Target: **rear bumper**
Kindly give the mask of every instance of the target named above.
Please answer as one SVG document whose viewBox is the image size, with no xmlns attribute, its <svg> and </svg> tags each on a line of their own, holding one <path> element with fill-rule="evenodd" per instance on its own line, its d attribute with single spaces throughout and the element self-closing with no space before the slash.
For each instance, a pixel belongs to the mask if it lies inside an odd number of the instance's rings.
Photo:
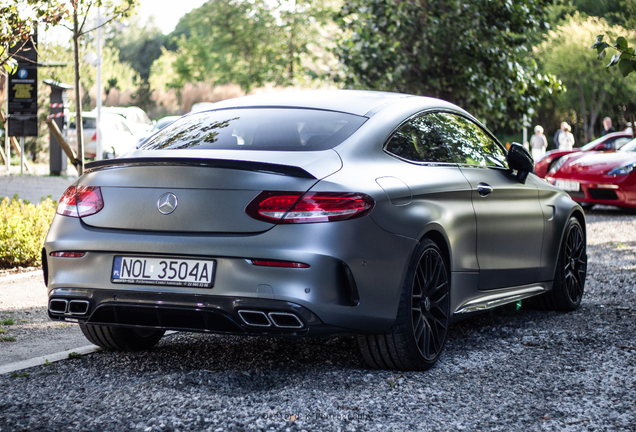
<svg viewBox="0 0 636 432">
<path fill-rule="evenodd" d="M 406 268 L 417 241 L 383 231 L 369 218 L 324 224 L 307 224 L 278 226 L 264 233 L 246 235 L 186 234 L 97 229 L 86 226 L 79 219 L 56 216 L 47 237 L 44 250 L 49 299 L 89 300 L 90 310 L 84 316 L 63 312 L 49 314 L 53 319 L 76 320 L 96 324 L 137 326 L 243 334 L 287 334 L 296 335 L 345 332 L 362 333 L 380 333 L 386 331 L 395 319 Z M 217 263 L 213 288 L 154 286 L 110 282 L 114 256 L 123 254 L 140 256 L 212 259 Z M 310 268 L 283 268 L 254 266 L 249 259 L 261 259 L 308 263 Z M 241 310 L 255 311 L 252 318 L 271 324 L 263 327 L 249 325 L 240 314 Z M 85 251 L 83 258 L 66 258 L 49 256 L 53 251 Z M 272 311 L 283 322 L 302 322 L 295 328 L 282 328 L 271 315 Z M 84 306 L 76 302 L 76 313 Z"/>
<path fill-rule="evenodd" d="M 315 314 L 300 305 L 289 302 L 264 299 L 235 298 L 207 295 L 189 295 L 158 293 L 145 293 L 110 290 L 56 289 L 50 292 L 48 315 L 52 320 L 77 322 L 98 325 L 133 327 L 150 327 L 160 329 L 227 334 L 287 336 L 308 336 L 327 333 L 339 333 L 341 329 L 328 326 L 321 322 Z"/>
</svg>

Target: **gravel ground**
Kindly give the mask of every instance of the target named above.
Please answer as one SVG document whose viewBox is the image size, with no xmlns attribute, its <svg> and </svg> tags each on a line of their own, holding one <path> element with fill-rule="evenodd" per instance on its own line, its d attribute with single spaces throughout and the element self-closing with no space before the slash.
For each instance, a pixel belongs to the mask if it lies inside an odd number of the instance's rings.
<svg viewBox="0 0 636 432">
<path fill-rule="evenodd" d="M 245 338 L 179 333 L 165 337 L 154 350 L 140 353 L 118 353 L 105 351 L 23 371 L 13 376 L 0 376 L 0 431 L 41 431 L 58 430 L 97 431 L 139 430 L 143 431 L 308 430 L 372 430 L 509 431 L 513 430 L 604 431 L 636 431 L 636 256 L 636 215 L 609 209 L 588 212 L 589 271 L 582 306 L 574 313 L 557 313 L 507 307 L 453 324 L 446 350 L 435 367 L 424 373 L 368 370 L 359 354 L 354 338 L 294 339 Z"/>
</svg>

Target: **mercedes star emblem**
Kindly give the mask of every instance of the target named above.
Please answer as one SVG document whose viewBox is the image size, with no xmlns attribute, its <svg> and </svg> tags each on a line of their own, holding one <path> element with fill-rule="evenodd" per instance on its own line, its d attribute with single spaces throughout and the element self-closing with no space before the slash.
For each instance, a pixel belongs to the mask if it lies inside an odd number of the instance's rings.
<svg viewBox="0 0 636 432">
<path fill-rule="evenodd" d="M 157 205 L 159 212 L 165 215 L 171 214 L 177 208 L 178 202 L 176 195 L 169 192 L 162 195 L 158 200 Z"/>
</svg>

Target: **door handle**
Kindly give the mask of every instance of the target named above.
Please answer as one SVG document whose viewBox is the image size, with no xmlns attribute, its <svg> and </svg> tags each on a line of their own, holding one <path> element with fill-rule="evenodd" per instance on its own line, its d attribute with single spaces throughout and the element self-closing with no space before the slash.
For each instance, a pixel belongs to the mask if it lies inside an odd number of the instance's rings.
<svg viewBox="0 0 636 432">
<path fill-rule="evenodd" d="M 478 192 L 480 196 L 485 197 L 492 193 L 493 192 L 493 188 L 489 185 L 485 183 L 479 183 L 477 186 L 477 192 Z"/>
</svg>

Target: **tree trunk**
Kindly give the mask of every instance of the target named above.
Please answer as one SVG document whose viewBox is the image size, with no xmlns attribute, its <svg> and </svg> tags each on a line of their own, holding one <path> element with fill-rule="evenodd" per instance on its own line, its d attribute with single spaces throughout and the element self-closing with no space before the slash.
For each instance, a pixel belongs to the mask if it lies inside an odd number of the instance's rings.
<svg viewBox="0 0 636 432">
<path fill-rule="evenodd" d="M 578 89 L 579 87 L 579 92 L 581 108 L 581 117 L 583 121 L 583 127 L 585 138 L 590 139 L 594 134 L 589 134 L 588 127 L 588 118 L 586 108 L 586 103 L 582 85 L 579 80 Z"/>
<path fill-rule="evenodd" d="M 76 127 L 78 148 L 77 157 L 79 162 L 78 167 L 78 174 L 83 176 L 84 168 L 84 150 L 83 133 L 82 110 L 80 80 L 79 57 L 79 39 L 80 35 L 77 10 L 78 6 L 75 1 L 73 11 L 73 41 L 74 57 L 75 79 L 75 94 L 76 116 Z"/>
</svg>

